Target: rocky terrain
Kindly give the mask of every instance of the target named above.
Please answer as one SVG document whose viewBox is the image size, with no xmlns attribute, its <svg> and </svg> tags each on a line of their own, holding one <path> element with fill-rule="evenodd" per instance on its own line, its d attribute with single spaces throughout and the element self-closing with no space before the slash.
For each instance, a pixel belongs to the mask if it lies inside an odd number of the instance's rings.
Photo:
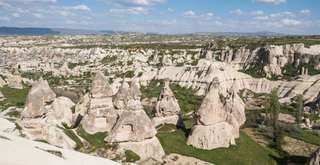
<svg viewBox="0 0 320 165">
<path fill-rule="evenodd" d="M 60 164 L 87 159 L 101 163 L 173 164 L 265 164 L 298 163 L 317 162 L 317 153 L 312 149 L 320 147 L 320 119 L 319 115 L 320 89 L 320 44 L 298 43 L 302 40 L 286 43 L 286 38 L 258 41 L 265 43 L 254 45 L 256 39 L 233 38 L 229 39 L 195 37 L 195 40 L 181 37 L 160 40 L 156 38 L 146 43 L 147 37 L 124 35 L 120 41 L 114 36 L 49 36 L 35 37 L 30 36 L 0 37 L 0 121 L 4 123 L 0 128 L 0 145 L 17 147 L 22 141 L 27 143 L 25 152 L 30 152 L 30 156 L 44 155 L 40 163 L 49 159 Z M 307 151 L 298 146 L 289 148 L 280 139 L 287 139 L 311 147 Z M 247 157 L 245 152 L 249 152 L 255 156 Z M 285 44 L 274 42 L 283 39 Z M 79 155 L 79 159 L 75 160 L 74 155 Z M 60 158 L 52 158 L 52 153 Z M 247 44 L 234 44 L 239 41 Z"/>
</svg>

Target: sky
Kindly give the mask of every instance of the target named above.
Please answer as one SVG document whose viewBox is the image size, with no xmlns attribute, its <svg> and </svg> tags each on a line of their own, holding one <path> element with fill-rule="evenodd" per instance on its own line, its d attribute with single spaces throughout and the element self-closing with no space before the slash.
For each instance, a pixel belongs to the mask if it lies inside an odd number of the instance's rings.
<svg viewBox="0 0 320 165">
<path fill-rule="evenodd" d="M 255 32 L 268 31 L 289 34 L 320 34 L 320 0 L 0 0 L 0 26 L 32 27 L 67 28 L 75 29 L 108 30 L 146 32 L 150 32 L 174 34 L 198 32 Z"/>
</svg>

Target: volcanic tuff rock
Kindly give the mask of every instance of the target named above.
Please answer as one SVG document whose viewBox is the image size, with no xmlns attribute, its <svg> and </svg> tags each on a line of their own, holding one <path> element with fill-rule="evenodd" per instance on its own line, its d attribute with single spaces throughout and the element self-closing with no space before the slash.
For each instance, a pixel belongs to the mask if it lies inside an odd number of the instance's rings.
<svg viewBox="0 0 320 165">
<path fill-rule="evenodd" d="M 38 117 L 42 115 L 47 112 L 45 108 L 46 105 L 50 103 L 55 100 L 56 95 L 49 86 L 48 82 L 44 80 L 39 80 L 33 84 L 31 89 L 28 94 L 26 101 L 26 107 L 24 111 L 22 112 L 22 116 L 25 118 L 33 118 Z"/>
<path fill-rule="evenodd" d="M 6 83 L 2 78 L 0 75 L 0 87 L 4 87 L 2 86 L 6 85 Z"/>
<path fill-rule="evenodd" d="M 71 108 L 75 105 L 70 99 L 63 97 L 56 98 L 56 94 L 50 88 L 47 81 L 43 80 L 38 80 L 40 81 L 35 82 L 29 92 L 27 99 L 27 103 L 25 108 L 22 113 L 22 117 L 20 121 L 23 133 L 29 138 L 35 140 L 45 140 L 54 145 L 65 148 L 74 148 L 76 144 L 66 135 L 64 133 L 62 129 L 56 126 L 61 126 L 65 123 L 71 126 L 72 118 L 72 112 Z"/>
<path fill-rule="evenodd" d="M 314 152 L 311 156 L 311 158 L 309 164 L 310 165 L 320 165 L 320 149 L 318 149 L 318 150 Z"/>
<path fill-rule="evenodd" d="M 202 49 L 201 53 L 201 57 L 210 60 L 214 58 L 232 65 L 235 69 L 240 70 L 245 70 L 258 65 L 262 65 L 263 70 L 268 78 L 274 75 L 282 75 L 282 68 L 287 64 L 291 64 L 297 66 L 301 64 L 309 64 L 313 65 L 316 69 L 320 69 L 320 45 L 314 45 L 307 48 L 304 44 L 278 45 L 270 45 L 263 47 L 258 47 L 254 49 L 250 49 L 245 47 L 241 47 L 237 49 L 233 49 L 229 47 L 225 47 L 219 48 L 214 46 L 209 45 Z"/>
<path fill-rule="evenodd" d="M 208 150 L 216 148 L 225 147 L 235 144 L 235 138 L 239 138 L 239 128 L 245 122 L 244 104 L 237 94 L 235 93 L 233 88 L 225 94 L 218 89 L 219 85 L 213 83 L 207 95 L 204 99 L 197 114 L 197 124 L 192 128 L 191 133 L 188 138 L 187 143 L 195 147 Z"/>
<path fill-rule="evenodd" d="M 130 86 L 126 83 L 124 81 L 115 97 L 115 105 L 117 109 L 118 115 L 116 123 L 111 130 L 109 134 L 104 140 L 108 143 L 117 143 L 122 150 L 131 150 L 139 155 L 142 159 L 151 158 L 160 159 L 164 154 L 161 144 L 155 136 L 157 132 L 150 119 L 144 111 L 141 105 L 140 98 L 141 93 L 137 82 L 133 80 Z"/>
<path fill-rule="evenodd" d="M 140 100 L 141 98 L 141 93 L 139 83 L 138 81 L 134 79 L 131 83 L 131 86 L 129 86 L 123 79 L 123 82 L 120 88 L 117 93 L 114 97 L 114 106 L 119 110 L 140 110 L 143 108 Z"/>
<path fill-rule="evenodd" d="M 17 89 L 21 89 L 23 88 L 22 81 L 22 77 L 18 75 L 9 75 L 7 79 L 7 81 L 8 87 Z"/>
<path fill-rule="evenodd" d="M 83 116 L 82 125 L 85 130 L 90 133 L 103 132 L 109 132 L 114 125 L 117 118 L 117 113 L 114 109 L 113 102 L 113 91 L 108 81 L 105 77 L 101 72 L 97 72 L 93 80 L 91 91 L 89 96 L 85 95 L 76 107 L 77 112 Z"/>
<path fill-rule="evenodd" d="M 155 116 L 152 120 L 153 124 L 156 126 L 167 123 L 168 124 L 172 124 L 182 126 L 183 124 L 180 112 L 180 108 L 178 102 L 169 86 L 169 81 L 165 81 L 165 84 L 161 91 L 160 96 L 159 94 L 158 100 L 156 104 L 155 112 Z"/>
</svg>

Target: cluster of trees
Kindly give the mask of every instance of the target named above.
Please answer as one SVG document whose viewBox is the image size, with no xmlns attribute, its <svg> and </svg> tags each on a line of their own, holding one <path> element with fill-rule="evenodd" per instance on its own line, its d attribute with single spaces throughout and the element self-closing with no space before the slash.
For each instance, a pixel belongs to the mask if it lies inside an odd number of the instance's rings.
<svg viewBox="0 0 320 165">
<path fill-rule="evenodd" d="M 281 145 L 283 144 L 284 132 L 278 119 L 279 118 L 279 114 L 281 110 L 281 105 L 279 101 L 278 93 L 277 89 L 275 89 L 268 95 L 265 107 L 266 110 L 265 123 L 267 126 L 271 127 L 272 133 L 272 142 L 274 147 L 279 150 L 283 150 L 282 149 Z M 296 107 L 295 116 L 297 125 L 300 125 L 302 119 L 304 104 L 302 95 L 298 95 L 295 100 Z"/>
</svg>

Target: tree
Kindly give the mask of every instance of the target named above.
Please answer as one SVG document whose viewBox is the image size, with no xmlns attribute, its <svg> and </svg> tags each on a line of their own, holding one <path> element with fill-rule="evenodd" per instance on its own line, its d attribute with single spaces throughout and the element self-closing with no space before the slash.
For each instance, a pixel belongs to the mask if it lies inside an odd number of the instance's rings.
<svg viewBox="0 0 320 165">
<path fill-rule="evenodd" d="M 273 140 L 274 147 L 280 150 L 282 149 L 281 146 L 281 145 L 283 142 L 283 132 L 280 126 L 279 125 L 278 120 L 280 109 L 280 107 L 281 109 L 278 95 L 278 91 L 278 90 L 276 89 L 272 90 L 267 100 L 266 114 L 268 122 L 268 123 L 272 128 Z"/>
<path fill-rule="evenodd" d="M 300 124 L 302 120 L 302 116 L 304 107 L 304 102 L 303 95 L 298 95 L 296 98 L 296 114 L 295 112 L 296 116 L 296 120 L 297 124 Z"/>
</svg>

